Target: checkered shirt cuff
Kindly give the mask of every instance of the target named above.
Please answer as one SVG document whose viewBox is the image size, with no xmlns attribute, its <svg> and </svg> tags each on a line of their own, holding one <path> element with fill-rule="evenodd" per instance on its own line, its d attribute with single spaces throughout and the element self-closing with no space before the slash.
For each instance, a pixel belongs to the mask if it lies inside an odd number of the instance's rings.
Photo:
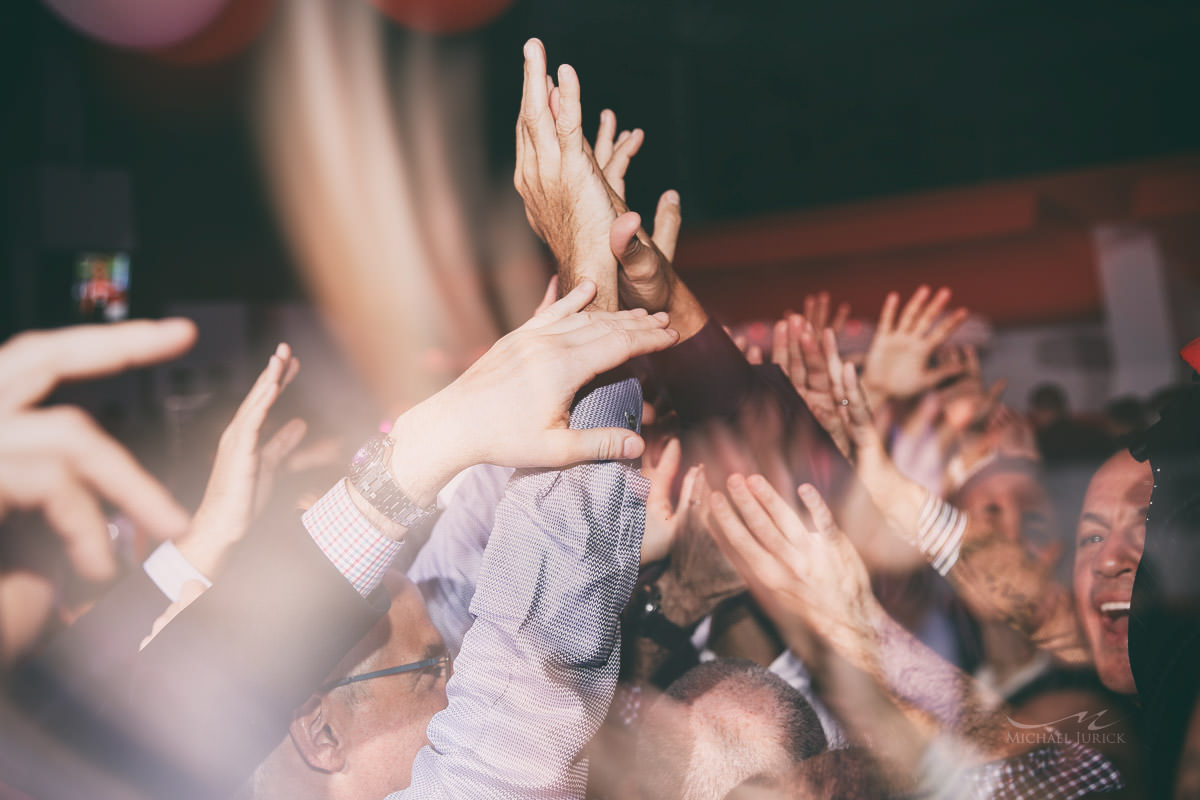
<svg viewBox="0 0 1200 800">
<path fill-rule="evenodd" d="M 969 773 L 975 796 L 992 800 L 1074 800 L 1089 794 L 1113 791 L 1124 787 L 1121 776 L 1114 766 L 1104 755 L 1077 742 L 1064 741 L 1035 749 L 1020 756 L 988 764 Z"/>
<path fill-rule="evenodd" d="M 303 515 L 302 522 L 313 540 L 331 562 L 363 597 L 367 597 L 380 583 L 385 573 L 402 548 L 403 544 L 387 537 L 374 528 L 353 503 L 343 479 L 333 487 Z"/>
</svg>

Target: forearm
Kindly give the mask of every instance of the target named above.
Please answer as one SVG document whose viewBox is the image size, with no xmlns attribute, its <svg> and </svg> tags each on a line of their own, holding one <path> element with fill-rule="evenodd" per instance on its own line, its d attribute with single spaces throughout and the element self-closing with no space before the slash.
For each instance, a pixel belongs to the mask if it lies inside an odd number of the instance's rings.
<svg viewBox="0 0 1200 800">
<path fill-rule="evenodd" d="M 496 522 L 481 564 L 471 609 L 476 620 L 465 636 L 454 675 L 447 686 L 449 706 L 433 718 L 426 733 L 432 745 L 422 750 L 414 764 L 412 785 L 398 797 L 512 796 L 558 798 L 582 797 L 586 774 L 576 763 L 580 750 L 598 729 L 615 689 L 620 653 L 617 619 L 631 592 L 639 566 L 646 486 L 643 478 L 625 461 L 577 465 L 561 472 L 521 470 L 514 474 L 496 511 Z M 610 424 L 641 404 L 635 381 L 599 389 L 579 404 L 572 416 L 572 427 Z M 612 401 L 587 425 L 580 408 L 599 393 L 607 393 Z"/>
<path fill-rule="evenodd" d="M 966 744 L 982 762 L 1004 757 L 1016 751 L 1007 742 L 1003 715 L 994 710 L 1002 704 L 986 688 L 932 651 L 901 626 L 876 603 L 871 603 L 870 613 L 872 634 L 856 640 L 852 646 L 839 648 L 839 652 L 853 665 L 872 677 L 916 728 L 931 738 L 940 731 L 950 734 Z"/>
<path fill-rule="evenodd" d="M 917 548 L 943 573 L 971 610 L 985 619 L 1002 620 L 1065 663 L 1084 663 L 1088 657 L 1079 636 L 1069 592 L 1019 543 L 1009 540 L 981 520 L 957 510 L 899 472 L 885 455 L 870 454 L 859 460 L 857 473 L 878 507 L 884 510 L 892 529 Z"/>
</svg>

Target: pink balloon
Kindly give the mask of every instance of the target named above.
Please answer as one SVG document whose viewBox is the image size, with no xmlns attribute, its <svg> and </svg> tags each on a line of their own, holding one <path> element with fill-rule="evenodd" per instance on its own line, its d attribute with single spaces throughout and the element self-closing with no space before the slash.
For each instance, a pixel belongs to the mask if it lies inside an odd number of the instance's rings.
<svg viewBox="0 0 1200 800">
<path fill-rule="evenodd" d="M 71 26 L 92 37 L 109 44 L 129 48 L 161 48 L 183 41 L 205 28 L 230 0 L 44 0 L 47 6 Z"/>
</svg>

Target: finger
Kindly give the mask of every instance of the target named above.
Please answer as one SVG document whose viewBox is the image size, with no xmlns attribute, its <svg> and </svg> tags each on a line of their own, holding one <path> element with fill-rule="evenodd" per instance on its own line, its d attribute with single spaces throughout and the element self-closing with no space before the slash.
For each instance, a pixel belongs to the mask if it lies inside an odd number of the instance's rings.
<svg viewBox="0 0 1200 800">
<path fill-rule="evenodd" d="M 962 352 L 966 366 L 965 372 L 969 375 L 979 377 L 981 374 L 981 368 L 977 348 L 973 345 L 963 345 Z"/>
<path fill-rule="evenodd" d="M 669 325 L 669 317 L 664 311 L 651 315 L 644 309 L 637 308 L 613 312 L 588 311 L 575 314 L 541 329 L 541 333 L 558 348 L 577 348 L 612 335 L 623 336 L 632 331 L 663 329 Z"/>
<path fill-rule="evenodd" d="M 885 299 L 884 303 L 881 310 L 876 333 L 876 337 L 889 334 L 894 330 L 895 321 L 895 316 L 899 303 L 899 295 L 895 292 L 889 292 Z"/>
<path fill-rule="evenodd" d="M 790 376 L 789 363 L 790 365 L 788 336 L 789 324 L 786 319 L 781 319 L 774 324 L 772 332 L 772 362 L 780 366 L 784 373 Z"/>
<path fill-rule="evenodd" d="M 803 536 L 810 533 L 795 510 L 762 475 L 747 478 L 747 487 L 771 521 L 771 526 L 778 531 L 779 537 L 774 546 L 764 541 L 765 546 L 779 557 L 783 557 L 797 545 L 804 546 Z"/>
<path fill-rule="evenodd" d="M 745 355 L 747 362 L 754 365 L 760 365 L 764 363 L 764 355 L 761 348 L 757 345 L 750 345 L 747 349 Z"/>
<path fill-rule="evenodd" d="M 616 331 L 571 350 L 569 355 L 582 378 L 579 383 L 580 387 L 596 375 L 616 367 L 637 356 L 666 349 L 678 342 L 678 333 L 672 328 L 655 328 L 651 329 Z"/>
<path fill-rule="evenodd" d="M 657 478 L 669 489 L 676 477 L 682 460 L 681 440 L 677 437 L 670 437 L 667 442 L 654 469 Z"/>
<path fill-rule="evenodd" d="M 558 70 L 558 108 L 555 117 L 555 126 L 560 149 L 565 152 L 583 151 L 584 146 L 582 127 L 582 114 L 580 100 L 580 87 L 577 74 L 569 64 L 562 64 Z"/>
<path fill-rule="evenodd" d="M 559 88 L 553 86 L 552 82 L 547 78 L 549 90 L 548 97 L 548 103 L 550 112 L 553 119 L 557 123 L 559 116 L 561 105 L 561 97 Z"/>
<path fill-rule="evenodd" d="M 954 332 L 959 329 L 969 316 L 968 309 L 961 308 L 948 315 L 929 332 L 928 337 L 930 345 L 935 347 L 940 346 L 947 341 Z"/>
<path fill-rule="evenodd" d="M 615 147 L 609 161 L 602 169 L 605 179 L 620 196 L 625 197 L 625 175 L 632 157 L 637 153 L 644 142 L 644 132 L 636 128 L 624 141 Z"/>
<path fill-rule="evenodd" d="M 822 392 L 829 392 L 832 385 L 826 361 L 826 356 L 817 340 L 817 335 L 810 322 L 806 320 L 803 329 L 799 334 L 798 341 L 801 358 L 805 366 L 807 387 L 812 390 Z"/>
<path fill-rule="evenodd" d="M 582 310 L 595 297 L 597 289 L 595 283 L 589 279 L 585 279 L 575 286 L 571 291 L 542 311 L 538 312 L 522 327 L 539 328 L 565 318 Z"/>
<path fill-rule="evenodd" d="M 916 320 L 930 292 L 929 286 L 921 285 L 914 293 L 902 310 L 896 328 L 901 331 L 910 332 L 914 330 Z"/>
<path fill-rule="evenodd" d="M 46 521 L 59 535 L 64 544 L 66 557 L 78 575 L 88 581 L 106 581 L 116 574 L 116 562 L 113 554 L 108 524 L 100 505 L 93 493 L 72 476 L 54 481 L 54 487 L 42 507 Z"/>
<path fill-rule="evenodd" d="M 28 406 L 44 398 L 59 382 L 105 376 L 133 368 L 157 363 L 177 357 L 189 349 L 196 339 L 196 327 L 189 319 L 172 318 L 156 321 L 142 320 L 104 325 L 73 326 L 52 331 L 29 332 L 18 335 L 0 347 L 0 408 L 14 409 Z"/>
<path fill-rule="evenodd" d="M 667 190 L 660 196 L 655 213 L 652 241 L 667 260 L 673 262 L 682 220 L 680 195 L 674 190 Z"/>
<path fill-rule="evenodd" d="M 268 360 L 268 364 L 259 375 L 235 413 L 223 436 L 235 436 L 241 433 L 257 433 L 279 393 L 280 386 L 288 368 L 287 359 L 291 352 L 286 344 L 281 343 Z"/>
<path fill-rule="evenodd" d="M 838 530 L 836 523 L 830 510 L 817 489 L 810 484 L 806 483 L 798 486 L 797 493 L 809 513 L 818 532 L 828 535 L 834 535 Z"/>
<path fill-rule="evenodd" d="M 838 348 L 836 337 L 832 330 L 827 328 L 822 333 L 824 341 L 823 349 L 826 357 L 826 368 L 832 392 L 835 402 L 839 402 L 846 397 L 846 388 L 843 377 L 843 363 Z"/>
<path fill-rule="evenodd" d="M 29 413 L 20 430 L 6 434 L 5 449 L 15 452 L 46 452 L 58 454 L 78 477 L 130 516 L 135 523 L 157 538 L 169 538 L 181 534 L 188 526 L 189 516 L 164 487 L 140 465 L 128 451 L 105 433 L 87 414 L 76 409 L 58 407 Z"/>
<path fill-rule="evenodd" d="M 260 451 L 260 463 L 262 471 L 274 471 L 300 443 L 307 431 L 307 423 L 301 418 L 296 417 L 286 422 L 263 446 Z"/>
<path fill-rule="evenodd" d="M 623 460 L 638 458 L 645 450 L 644 440 L 635 432 L 622 428 L 594 428 L 551 431 L 545 435 L 546 443 L 538 463 L 551 467 L 561 467 L 571 464 L 590 461 Z"/>
<path fill-rule="evenodd" d="M 814 329 L 821 330 L 825 328 L 828 320 L 830 300 L 830 294 L 826 291 L 822 291 L 817 294 L 815 315 L 809 318 L 813 325 Z"/>
<path fill-rule="evenodd" d="M 278 384 L 281 391 L 287 387 L 297 376 L 300 370 L 301 362 L 298 357 L 292 356 L 288 361 L 284 375 Z"/>
<path fill-rule="evenodd" d="M 748 585 L 760 589 L 782 585 L 785 580 L 784 573 L 776 560 L 742 522 L 728 499 L 721 492 L 713 492 L 710 501 L 710 529 L 718 547 Z"/>
<path fill-rule="evenodd" d="M 546 57 L 543 44 L 537 38 L 531 38 L 524 44 L 524 78 L 521 111 L 522 118 L 535 130 L 539 127 L 538 121 L 544 117 L 544 113 L 548 108 L 549 89 L 547 83 L 549 79 L 546 72 Z"/>
<path fill-rule="evenodd" d="M 809 295 L 805 295 L 803 304 L 804 306 L 803 316 L 807 319 L 811 321 L 816 319 L 817 303 L 815 295 L 807 294 Z"/>
<path fill-rule="evenodd" d="M 925 336 L 942 312 L 951 297 L 951 291 L 945 287 L 941 287 L 934 295 L 932 299 L 919 313 L 913 323 L 913 331 L 919 335 Z"/>
<path fill-rule="evenodd" d="M 759 541 L 767 552 L 778 559 L 788 551 L 788 536 L 775 518 L 770 514 L 761 501 L 761 498 L 773 495 L 778 500 L 778 496 L 762 475 L 752 475 L 747 478 L 737 475 L 732 475 L 727 482 L 728 493 L 749 530 Z M 794 512 L 786 511 L 794 516 Z"/>
<path fill-rule="evenodd" d="M 593 151 L 598 165 L 603 168 L 608 162 L 612 154 L 614 143 L 613 141 L 616 129 L 616 115 L 609 109 L 602 109 L 600 116 L 600 121 L 595 140 Z"/>
<path fill-rule="evenodd" d="M 682 481 L 678 504 L 675 511 L 676 515 L 686 512 L 693 505 L 699 506 L 702 500 L 699 477 L 701 469 L 700 465 L 694 465 L 687 470 Z"/>
<path fill-rule="evenodd" d="M 842 370 L 842 380 L 847 402 L 846 406 L 849 420 L 852 424 L 852 428 L 861 434 L 866 431 L 877 434 L 874 427 L 873 417 L 860 383 L 857 371 L 852 363 L 845 363 Z"/>
<path fill-rule="evenodd" d="M 653 245 L 642 238 L 644 234 L 640 231 L 641 217 L 635 212 L 622 213 L 614 222 L 610 234 L 610 248 L 627 276 L 635 280 L 644 280 L 656 275 L 663 266 L 663 257 Z"/>
<path fill-rule="evenodd" d="M 790 367 L 789 376 L 799 392 L 807 387 L 808 369 L 801 348 L 800 340 L 806 324 L 805 318 L 801 315 L 793 314 L 788 317 L 787 340 L 788 360 Z"/>
<path fill-rule="evenodd" d="M 844 302 L 839 304 L 832 322 L 828 325 L 836 334 L 840 334 L 849 318 L 851 308 L 849 304 Z"/>
</svg>

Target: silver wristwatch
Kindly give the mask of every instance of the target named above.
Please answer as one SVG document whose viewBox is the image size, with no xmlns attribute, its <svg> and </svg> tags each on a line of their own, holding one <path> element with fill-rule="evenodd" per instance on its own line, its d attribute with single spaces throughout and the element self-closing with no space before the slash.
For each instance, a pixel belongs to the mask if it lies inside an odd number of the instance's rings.
<svg viewBox="0 0 1200 800">
<path fill-rule="evenodd" d="M 432 508 L 423 508 L 408 497 L 393 480 L 388 468 L 394 441 L 389 435 L 380 433 L 367 440 L 356 453 L 350 464 L 348 479 L 370 504 L 381 514 L 397 524 L 411 528 L 432 517 L 437 511 L 436 502 Z"/>
</svg>

